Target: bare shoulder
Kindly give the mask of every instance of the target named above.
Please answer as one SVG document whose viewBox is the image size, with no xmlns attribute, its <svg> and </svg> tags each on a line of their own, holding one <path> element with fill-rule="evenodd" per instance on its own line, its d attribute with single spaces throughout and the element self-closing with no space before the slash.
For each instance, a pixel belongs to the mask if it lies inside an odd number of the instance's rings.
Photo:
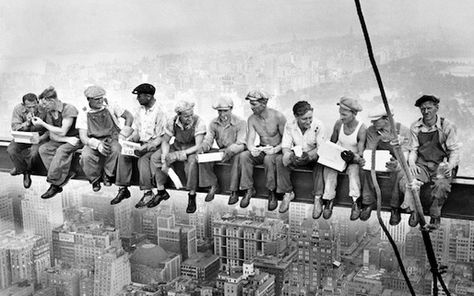
<svg viewBox="0 0 474 296">
<path fill-rule="evenodd" d="M 272 117 L 274 117 L 278 119 L 278 121 L 286 121 L 286 118 L 283 113 L 279 111 L 272 108 L 269 108 L 269 110 L 272 115 Z"/>
</svg>

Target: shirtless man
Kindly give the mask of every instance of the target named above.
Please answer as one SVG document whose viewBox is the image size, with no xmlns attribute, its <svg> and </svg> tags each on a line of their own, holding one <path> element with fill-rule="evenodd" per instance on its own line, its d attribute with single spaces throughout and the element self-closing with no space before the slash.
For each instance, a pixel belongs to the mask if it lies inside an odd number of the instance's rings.
<svg viewBox="0 0 474 296">
<path fill-rule="evenodd" d="M 269 96 L 265 93 L 261 91 L 250 91 L 245 99 L 249 101 L 253 113 L 248 120 L 248 134 L 247 143 L 248 151 L 245 151 L 240 154 L 241 174 L 240 189 L 247 191 L 241 201 L 240 205 L 243 209 L 248 206 L 251 198 L 255 193 L 253 175 L 254 165 L 264 164 L 266 182 L 266 186 L 269 191 L 268 202 L 268 210 L 273 211 L 278 205 L 277 199 L 275 195 L 276 183 L 276 167 L 275 163 L 276 157 L 281 151 L 281 143 L 285 125 L 287 120 L 282 113 L 276 110 L 267 107 Z M 255 141 L 257 134 L 260 138 L 260 147 L 255 146 Z"/>
</svg>

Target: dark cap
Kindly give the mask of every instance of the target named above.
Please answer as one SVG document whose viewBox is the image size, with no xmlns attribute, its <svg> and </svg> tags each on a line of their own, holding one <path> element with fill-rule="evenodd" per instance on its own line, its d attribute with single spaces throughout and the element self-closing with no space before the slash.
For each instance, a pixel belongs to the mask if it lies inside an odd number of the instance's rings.
<svg viewBox="0 0 474 296">
<path fill-rule="evenodd" d="M 146 83 L 144 83 L 139 85 L 131 92 L 134 94 L 145 94 L 154 95 L 156 90 L 154 86 L 150 84 Z"/>
<path fill-rule="evenodd" d="M 440 101 L 440 99 L 433 95 L 423 95 L 423 96 L 416 100 L 415 105 L 416 107 L 420 107 L 424 102 L 431 101 L 436 104 L 438 104 Z"/>
</svg>

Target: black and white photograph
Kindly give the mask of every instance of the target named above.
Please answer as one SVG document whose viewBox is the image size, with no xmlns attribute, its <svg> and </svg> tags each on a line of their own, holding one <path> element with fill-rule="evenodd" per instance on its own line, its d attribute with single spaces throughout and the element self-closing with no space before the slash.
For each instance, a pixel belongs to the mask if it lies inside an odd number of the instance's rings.
<svg viewBox="0 0 474 296">
<path fill-rule="evenodd" d="M 431 0 L 242 0 L 100 0 L 7 0 L 0 2 L 0 238 L 0 296 L 465 296 L 474 296 L 474 135 L 471 131 L 474 124 L 474 2 Z"/>
</svg>

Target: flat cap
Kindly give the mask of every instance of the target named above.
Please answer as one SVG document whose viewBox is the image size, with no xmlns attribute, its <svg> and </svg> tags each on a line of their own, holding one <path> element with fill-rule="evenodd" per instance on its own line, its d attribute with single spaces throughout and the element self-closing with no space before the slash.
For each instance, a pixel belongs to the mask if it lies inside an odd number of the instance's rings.
<svg viewBox="0 0 474 296">
<path fill-rule="evenodd" d="M 52 86 L 50 86 L 44 90 L 39 96 L 38 98 L 41 100 L 41 99 L 54 97 L 55 99 L 57 96 L 57 94 L 55 88 Z"/>
<path fill-rule="evenodd" d="M 262 100 L 267 100 L 271 97 L 266 92 L 259 90 L 252 90 L 254 91 L 250 91 L 245 98 L 245 100 L 255 101 Z"/>
<path fill-rule="evenodd" d="M 195 105 L 193 102 L 186 101 L 184 100 L 180 100 L 182 101 L 178 101 L 175 107 L 175 112 L 179 114 L 180 113 L 188 111 L 193 110 L 193 109 Z"/>
<path fill-rule="evenodd" d="M 362 111 L 362 108 L 358 101 L 355 99 L 350 98 L 346 97 L 341 97 L 338 103 L 336 104 L 343 108 L 349 110 L 356 112 L 358 112 Z"/>
<path fill-rule="evenodd" d="M 383 117 L 388 116 L 385 108 L 383 104 L 381 104 L 374 107 L 369 110 L 368 118 L 371 120 L 377 120 Z M 391 115 L 393 116 L 394 115 L 394 111 L 393 107 L 389 105 Z"/>
<path fill-rule="evenodd" d="M 424 102 L 431 101 L 437 104 L 440 102 L 440 99 L 433 95 L 423 95 L 423 96 L 416 100 L 415 105 L 416 107 L 420 107 Z"/>
<path fill-rule="evenodd" d="M 144 83 L 139 85 L 131 92 L 134 94 L 145 94 L 154 95 L 156 90 L 154 86 L 150 84 L 146 83 Z"/>
<path fill-rule="evenodd" d="M 233 100 L 227 97 L 220 97 L 212 106 L 213 109 L 218 110 L 228 110 L 233 108 Z"/>
<path fill-rule="evenodd" d="M 84 92 L 84 96 L 85 94 L 86 98 L 94 98 L 94 99 L 98 98 L 102 98 L 105 96 L 106 92 L 102 87 L 94 85 L 91 86 L 89 86 Z"/>
</svg>

